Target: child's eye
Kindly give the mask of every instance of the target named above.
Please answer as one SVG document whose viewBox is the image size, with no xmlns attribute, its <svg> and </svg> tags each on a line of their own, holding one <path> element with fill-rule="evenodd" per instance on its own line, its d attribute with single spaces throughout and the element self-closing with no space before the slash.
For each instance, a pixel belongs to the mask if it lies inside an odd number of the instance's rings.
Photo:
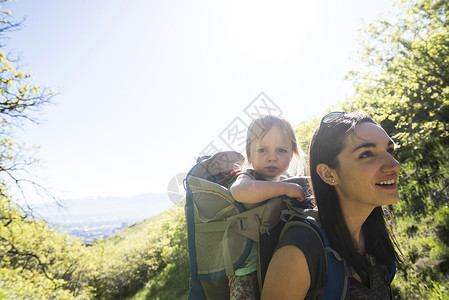
<svg viewBox="0 0 449 300">
<path fill-rule="evenodd" d="M 257 152 L 261 153 L 265 152 L 265 149 L 261 148 L 256 150 L 258 151 Z"/>
<path fill-rule="evenodd" d="M 373 156 L 373 152 L 371 151 L 364 151 L 364 152 L 360 154 L 359 158 L 361 159 L 366 158 Z"/>
<path fill-rule="evenodd" d="M 278 148 L 278 152 L 284 153 L 288 151 L 285 149 L 281 149 L 283 148 L 279 149 Z"/>
</svg>

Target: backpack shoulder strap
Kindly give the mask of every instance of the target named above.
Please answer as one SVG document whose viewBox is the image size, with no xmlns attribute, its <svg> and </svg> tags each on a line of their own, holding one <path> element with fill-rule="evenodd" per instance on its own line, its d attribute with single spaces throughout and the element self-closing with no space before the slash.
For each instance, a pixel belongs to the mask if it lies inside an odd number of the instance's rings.
<svg viewBox="0 0 449 300">
<path fill-rule="evenodd" d="M 323 229 L 321 226 L 320 230 L 324 241 L 327 264 L 326 287 L 322 295 L 321 299 L 336 299 L 335 296 L 338 295 L 341 300 L 347 299 L 349 293 L 350 277 L 353 273 L 353 272 L 349 265 L 347 265 L 346 261 L 340 256 L 338 252 L 331 248 Z"/>
<path fill-rule="evenodd" d="M 240 170 L 236 170 L 234 171 L 233 171 L 228 174 L 223 174 L 224 177 L 220 180 L 217 183 L 224 186 L 229 189 L 239 176 L 244 175 L 249 176 L 251 179 L 256 180 L 256 179 L 252 172 L 248 172 L 251 170 L 246 170 L 244 171 Z"/>
<path fill-rule="evenodd" d="M 318 219 L 317 211 L 313 209 L 309 209 L 295 208 L 295 212 L 284 212 L 283 217 L 287 216 L 287 222 L 282 231 L 280 236 L 280 240 L 290 228 L 296 226 L 303 226 L 309 228 L 315 232 L 322 242 L 322 251 L 324 251 L 324 256 L 326 260 L 326 269 L 323 274 L 326 278 L 326 285 L 320 299 L 340 299 L 342 300 L 347 298 L 349 291 L 350 277 L 352 274 L 351 268 L 347 265 L 345 260 L 332 248 L 322 227 Z"/>
</svg>

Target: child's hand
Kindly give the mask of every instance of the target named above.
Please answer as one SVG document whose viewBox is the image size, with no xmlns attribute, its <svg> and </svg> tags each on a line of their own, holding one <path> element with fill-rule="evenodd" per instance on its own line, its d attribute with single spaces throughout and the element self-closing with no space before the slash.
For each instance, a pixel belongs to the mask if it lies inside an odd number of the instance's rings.
<svg viewBox="0 0 449 300">
<path fill-rule="evenodd" d="M 284 182 L 287 184 L 287 189 L 286 196 L 291 197 L 289 198 L 294 198 L 298 201 L 301 202 L 305 200 L 305 195 L 303 190 L 301 186 L 295 183 Z"/>
</svg>

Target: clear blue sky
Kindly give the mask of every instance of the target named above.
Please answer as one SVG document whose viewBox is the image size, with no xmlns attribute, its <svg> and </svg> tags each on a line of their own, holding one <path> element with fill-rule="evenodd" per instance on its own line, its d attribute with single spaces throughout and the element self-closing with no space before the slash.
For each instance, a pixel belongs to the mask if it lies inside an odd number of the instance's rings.
<svg viewBox="0 0 449 300">
<path fill-rule="evenodd" d="M 17 18 L 26 17 L 24 29 L 10 34 L 6 49 L 21 52 L 21 70 L 32 72 L 35 82 L 58 91 L 53 104 L 42 111 L 40 125 L 28 125 L 22 138 L 30 145 L 39 145 L 41 164 L 32 171 L 60 198 L 72 198 L 92 196 L 131 196 L 148 192 L 165 193 L 169 180 L 178 173 L 187 172 L 198 155 L 212 142 L 224 150 L 226 145 L 220 143 L 220 134 L 237 118 L 246 123 L 248 119 L 243 110 L 263 91 L 294 125 L 321 113 L 332 104 L 342 101 L 350 91 L 350 85 L 343 79 L 355 62 L 357 46 L 357 29 L 369 22 L 392 10 L 389 0 L 245 1 L 192 1 L 46 0 L 18 0 L 4 5 Z"/>
</svg>

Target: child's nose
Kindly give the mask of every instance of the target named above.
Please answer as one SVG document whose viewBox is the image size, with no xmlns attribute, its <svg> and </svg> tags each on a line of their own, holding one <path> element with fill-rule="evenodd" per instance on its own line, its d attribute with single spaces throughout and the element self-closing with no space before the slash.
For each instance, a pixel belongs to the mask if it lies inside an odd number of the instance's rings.
<svg viewBox="0 0 449 300">
<path fill-rule="evenodd" d="M 272 151 L 270 151 L 268 156 L 268 160 L 273 161 L 271 160 L 276 160 L 277 158 L 277 153 Z"/>
</svg>

